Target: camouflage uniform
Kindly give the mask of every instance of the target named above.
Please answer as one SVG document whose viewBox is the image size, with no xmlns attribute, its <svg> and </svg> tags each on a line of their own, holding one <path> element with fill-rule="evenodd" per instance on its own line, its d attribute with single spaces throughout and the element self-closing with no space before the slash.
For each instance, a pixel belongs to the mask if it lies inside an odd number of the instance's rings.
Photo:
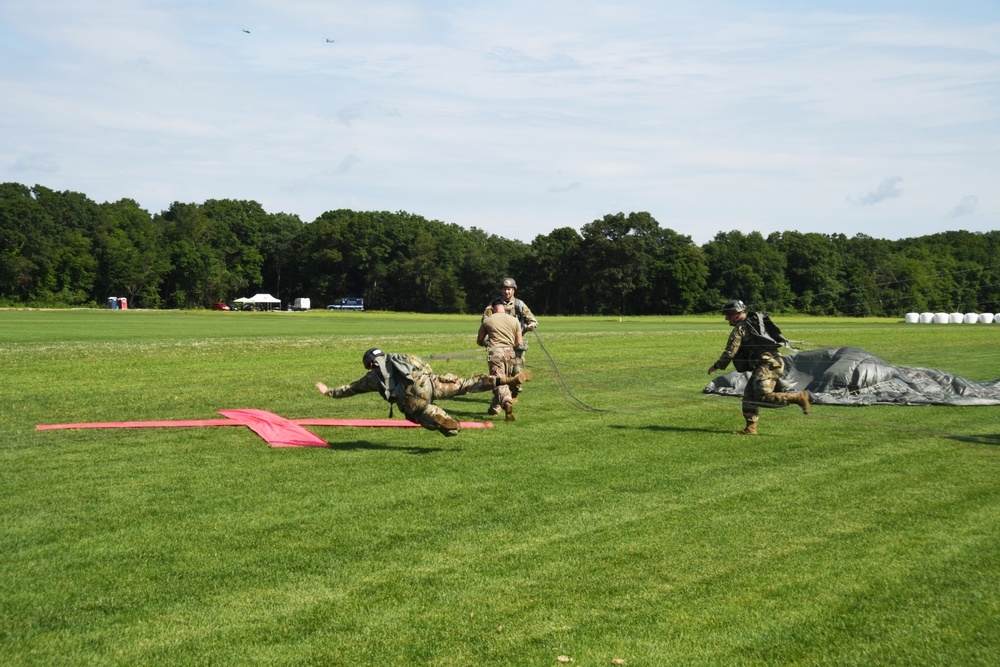
<svg viewBox="0 0 1000 667">
<path fill-rule="evenodd" d="M 751 371 L 743 396 L 742 409 L 748 425 L 755 424 L 759 416 L 759 407 L 785 407 L 791 402 L 800 403 L 799 394 L 790 394 L 782 392 L 782 378 L 785 368 L 784 360 L 778 351 L 779 343 L 754 331 L 753 324 L 756 320 L 756 313 L 750 313 L 736 324 L 730 334 L 725 350 L 713 366 L 718 370 L 724 370 L 732 361 L 739 372 Z M 804 410 L 808 412 L 808 405 L 804 405 Z"/>
<path fill-rule="evenodd" d="M 515 347 L 520 325 L 517 319 L 508 313 L 493 313 L 483 319 L 479 338 L 488 346 L 488 366 L 490 375 L 498 377 L 507 377 L 516 375 L 520 370 L 515 365 Z M 499 385 L 494 391 L 494 395 L 488 414 L 498 414 L 500 409 L 513 400 L 511 388 L 505 385 Z"/>
<path fill-rule="evenodd" d="M 367 374 L 352 383 L 329 390 L 326 394 L 334 398 L 342 398 L 369 392 L 379 392 L 391 404 L 400 408 L 408 420 L 430 430 L 437 430 L 447 436 L 457 435 L 460 430 L 458 423 L 432 401 L 472 393 L 493 390 L 498 382 L 494 377 L 487 375 L 478 375 L 468 378 L 460 378 L 453 374 L 436 375 L 425 361 L 415 355 L 403 354 L 384 354 Z"/>
<path fill-rule="evenodd" d="M 533 324 L 537 327 L 538 322 L 528 306 L 522 301 L 516 297 L 504 302 L 506 313 L 515 317 L 520 322 L 522 333 L 526 333 L 526 327 Z M 514 362 L 512 368 L 513 374 L 523 371 L 525 366 L 524 352 L 528 349 L 527 337 L 525 335 L 522 345 L 514 348 Z M 493 314 L 492 305 L 488 305 L 483 314 L 484 319 Z M 511 388 L 512 396 L 516 397 L 519 389 L 515 386 Z"/>
</svg>

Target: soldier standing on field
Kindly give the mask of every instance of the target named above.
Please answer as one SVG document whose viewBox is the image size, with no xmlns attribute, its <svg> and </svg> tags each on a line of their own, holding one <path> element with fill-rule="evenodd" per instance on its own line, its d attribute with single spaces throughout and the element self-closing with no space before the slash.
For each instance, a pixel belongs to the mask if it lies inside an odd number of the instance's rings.
<svg viewBox="0 0 1000 667">
<path fill-rule="evenodd" d="M 745 304 L 738 299 L 725 303 L 721 311 L 732 328 L 725 351 L 708 370 L 709 376 L 717 370 L 724 370 L 731 361 L 738 372 L 751 372 L 744 393 L 742 407 L 747 426 L 737 433 L 756 436 L 760 406 L 771 407 L 783 407 L 791 403 L 801 406 L 804 413 L 809 414 L 810 400 L 808 392 L 788 393 L 775 391 L 784 373 L 785 365 L 779 351 L 780 346 L 792 347 L 765 313 L 747 312 Z"/>
<path fill-rule="evenodd" d="M 516 318 L 520 324 L 522 334 L 535 329 L 539 323 L 527 305 L 522 301 L 514 296 L 517 286 L 514 278 L 506 277 L 502 282 L 500 298 L 503 302 L 506 312 Z M 515 355 L 513 370 L 518 373 L 524 369 L 525 365 L 524 353 L 528 347 L 527 341 L 525 338 L 520 345 L 515 347 L 514 351 Z M 501 407 L 495 398 L 491 405 L 489 414 L 499 414 Z M 521 389 L 517 386 L 512 386 L 511 395 L 515 402 Z M 484 319 L 493 314 L 492 302 L 485 310 L 483 315 Z"/>
<path fill-rule="evenodd" d="M 506 308 L 502 299 L 497 297 L 492 304 L 492 314 L 484 318 L 477 335 L 477 345 L 488 347 L 488 362 L 490 375 L 500 378 L 514 376 L 519 373 L 514 367 L 515 357 L 515 349 L 522 346 L 523 336 L 520 324 L 516 318 L 506 313 Z M 498 385 L 494 391 L 493 404 L 499 405 L 505 412 L 507 421 L 515 421 L 514 406 L 511 388 L 506 385 Z M 493 411 L 492 405 L 490 414 L 499 414 Z"/>
<path fill-rule="evenodd" d="M 436 430 L 447 436 L 457 435 L 461 429 L 460 423 L 441 408 L 432 402 L 437 399 L 449 398 L 470 393 L 493 390 L 500 385 L 510 385 L 531 380 L 530 370 L 513 377 L 496 377 L 488 375 L 478 375 L 467 378 L 461 378 L 453 374 L 435 375 L 429 364 L 416 355 L 387 353 L 378 348 L 371 348 L 363 354 L 363 364 L 368 373 L 352 383 L 332 389 L 320 381 L 315 385 L 322 394 L 335 398 L 342 398 L 369 392 L 379 392 L 387 402 L 400 408 L 408 420 L 430 430 Z"/>
</svg>

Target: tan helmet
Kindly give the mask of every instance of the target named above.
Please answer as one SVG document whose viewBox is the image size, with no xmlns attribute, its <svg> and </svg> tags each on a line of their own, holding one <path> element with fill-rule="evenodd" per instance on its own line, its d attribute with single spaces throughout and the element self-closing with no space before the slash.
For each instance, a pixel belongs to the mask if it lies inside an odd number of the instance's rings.
<svg viewBox="0 0 1000 667">
<path fill-rule="evenodd" d="M 517 286 L 515 280 L 509 277 L 504 279 L 502 283 L 502 287 L 507 288 L 512 288 L 517 289 Z"/>
</svg>

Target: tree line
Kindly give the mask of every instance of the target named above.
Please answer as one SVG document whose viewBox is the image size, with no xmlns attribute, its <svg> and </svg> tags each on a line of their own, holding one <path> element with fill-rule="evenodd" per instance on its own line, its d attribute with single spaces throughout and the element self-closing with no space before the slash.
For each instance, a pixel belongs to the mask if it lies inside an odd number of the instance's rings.
<svg viewBox="0 0 1000 667">
<path fill-rule="evenodd" d="M 646 212 L 610 214 L 576 229 L 560 227 L 527 243 L 402 212 L 327 211 L 310 223 L 286 213 L 268 213 L 255 201 L 209 200 L 201 204 L 176 202 L 163 212 L 151 214 L 130 199 L 98 204 L 79 193 L 8 183 L 0 185 L 0 304 L 11 306 L 102 306 L 109 296 L 126 296 L 131 306 L 145 308 L 199 308 L 264 291 L 286 301 L 306 296 L 318 307 L 344 297 L 363 297 L 368 309 L 438 313 L 476 313 L 498 293 L 501 278 L 515 276 L 519 294 L 538 314 L 666 315 L 711 312 L 729 298 L 740 298 L 756 309 L 821 315 L 900 316 L 906 312 L 1000 312 L 1000 232 L 954 231 L 894 241 L 859 235 L 780 232 L 770 234 L 721 232 L 702 246 L 662 225 Z"/>
</svg>

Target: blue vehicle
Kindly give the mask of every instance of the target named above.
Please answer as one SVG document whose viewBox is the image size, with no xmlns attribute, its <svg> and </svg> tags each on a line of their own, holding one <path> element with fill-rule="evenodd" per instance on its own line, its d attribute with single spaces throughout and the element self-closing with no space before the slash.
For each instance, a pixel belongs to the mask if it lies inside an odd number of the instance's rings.
<svg viewBox="0 0 1000 667">
<path fill-rule="evenodd" d="M 342 298 L 339 303 L 331 304 L 326 307 L 330 310 L 347 310 L 364 311 L 364 299 L 362 298 L 346 297 L 348 298 Z"/>
</svg>

